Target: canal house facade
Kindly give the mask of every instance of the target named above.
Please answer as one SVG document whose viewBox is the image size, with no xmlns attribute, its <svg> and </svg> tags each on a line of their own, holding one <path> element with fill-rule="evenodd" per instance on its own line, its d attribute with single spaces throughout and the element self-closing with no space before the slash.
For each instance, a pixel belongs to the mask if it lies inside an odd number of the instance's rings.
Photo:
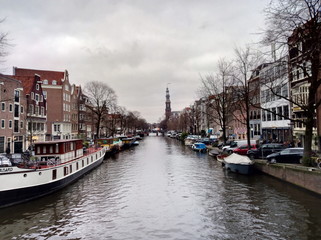
<svg viewBox="0 0 321 240">
<path fill-rule="evenodd" d="M 290 119 L 291 115 L 290 110 L 290 102 L 288 101 L 289 95 L 289 81 L 287 71 L 288 62 L 287 61 L 287 57 L 286 57 L 279 60 L 274 63 L 268 64 L 260 71 L 261 87 L 260 93 L 261 99 L 261 103 L 262 111 L 261 109 L 262 123 L 262 138 L 270 142 L 280 142 L 280 143 L 292 141 L 291 123 Z"/>
<path fill-rule="evenodd" d="M 0 153 L 19 153 L 23 152 L 26 147 L 26 128 L 25 124 L 26 120 L 26 99 L 24 96 L 23 85 L 19 80 L 0 74 L 0 101 L 1 105 L 0 116 Z"/>
<path fill-rule="evenodd" d="M 45 138 L 47 130 L 47 105 L 45 97 L 43 93 L 42 87 L 42 83 L 41 79 L 39 75 L 35 75 L 33 76 L 13 76 L 11 77 L 21 81 L 22 83 L 26 100 L 26 116 L 27 114 L 26 121 L 26 146 L 29 147 L 35 142 L 41 141 L 45 141 Z"/>
<path fill-rule="evenodd" d="M 63 71 L 50 71 L 46 70 L 26 69 L 14 67 L 14 75 L 19 76 L 33 76 L 36 74 L 40 76 L 42 80 L 42 87 L 44 95 L 47 102 L 47 127 L 46 140 L 63 139 L 71 139 L 72 135 L 71 110 L 71 102 L 72 88 L 69 82 L 69 75 L 67 70 Z"/>
</svg>

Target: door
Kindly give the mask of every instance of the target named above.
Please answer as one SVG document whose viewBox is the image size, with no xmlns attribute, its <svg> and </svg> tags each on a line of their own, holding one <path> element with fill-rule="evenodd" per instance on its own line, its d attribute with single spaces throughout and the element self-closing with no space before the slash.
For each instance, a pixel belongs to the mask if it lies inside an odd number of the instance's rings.
<svg viewBox="0 0 321 240">
<path fill-rule="evenodd" d="M 22 152 L 23 143 L 21 142 L 14 142 L 14 153 L 22 153 L 23 151 Z"/>
</svg>

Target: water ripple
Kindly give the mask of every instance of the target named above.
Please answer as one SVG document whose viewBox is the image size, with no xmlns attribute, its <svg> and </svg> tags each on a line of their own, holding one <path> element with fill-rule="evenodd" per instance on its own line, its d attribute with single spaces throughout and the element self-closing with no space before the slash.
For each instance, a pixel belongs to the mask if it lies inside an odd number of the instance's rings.
<svg viewBox="0 0 321 240">
<path fill-rule="evenodd" d="M 131 239 L 171 239 L 175 240 L 220 239 L 315 239 L 320 236 L 321 212 L 319 206 L 320 198 L 263 175 L 245 176 L 225 172 L 218 163 L 205 154 L 199 154 L 171 139 L 160 137 L 147 137 L 136 149 L 124 152 L 105 162 L 99 167 L 72 185 L 59 192 L 32 202 L 0 210 L 0 239 L 47 239 L 51 240 L 62 239 Z"/>
</svg>

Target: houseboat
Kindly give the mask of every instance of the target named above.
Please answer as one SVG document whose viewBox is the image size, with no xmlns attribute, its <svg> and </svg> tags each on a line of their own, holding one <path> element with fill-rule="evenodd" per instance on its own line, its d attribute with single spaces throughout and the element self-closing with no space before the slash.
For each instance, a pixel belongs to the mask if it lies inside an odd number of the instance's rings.
<svg viewBox="0 0 321 240">
<path fill-rule="evenodd" d="M 102 163 L 106 150 L 105 148 L 96 146 L 89 148 L 84 152 L 83 147 L 82 140 L 61 140 L 35 143 L 34 152 L 31 156 L 23 155 L 24 157 L 18 162 L 8 158 L 4 155 L 1 155 L 2 159 L 0 162 L 0 208 L 9 206 L 27 201 L 44 196 L 60 189 L 71 183 Z"/>
</svg>

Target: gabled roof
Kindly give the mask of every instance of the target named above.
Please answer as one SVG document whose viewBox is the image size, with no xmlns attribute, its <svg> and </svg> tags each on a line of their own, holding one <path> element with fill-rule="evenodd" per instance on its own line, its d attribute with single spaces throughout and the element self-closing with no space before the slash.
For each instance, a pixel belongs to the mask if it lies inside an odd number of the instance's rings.
<svg viewBox="0 0 321 240">
<path fill-rule="evenodd" d="M 34 76 L 35 74 L 40 75 L 41 79 L 44 80 L 48 80 L 48 84 L 52 84 L 53 79 L 54 80 L 57 81 L 57 85 L 62 85 L 62 83 L 64 80 L 66 75 L 68 75 L 68 73 L 66 70 L 62 72 L 60 71 L 39 70 L 33 69 L 26 69 L 15 67 L 14 68 L 13 76 Z"/>
<path fill-rule="evenodd" d="M 21 83 L 22 82 L 18 80 L 12 77 L 13 76 L 4 75 L 0 73 L 0 81 L 3 80 L 11 81 L 16 82 L 17 82 Z"/>
<path fill-rule="evenodd" d="M 22 82 L 23 87 L 25 94 L 30 94 L 32 90 L 35 83 L 35 82 L 40 81 L 40 77 L 35 75 L 33 76 L 9 76 L 11 77 L 18 80 Z"/>
</svg>

